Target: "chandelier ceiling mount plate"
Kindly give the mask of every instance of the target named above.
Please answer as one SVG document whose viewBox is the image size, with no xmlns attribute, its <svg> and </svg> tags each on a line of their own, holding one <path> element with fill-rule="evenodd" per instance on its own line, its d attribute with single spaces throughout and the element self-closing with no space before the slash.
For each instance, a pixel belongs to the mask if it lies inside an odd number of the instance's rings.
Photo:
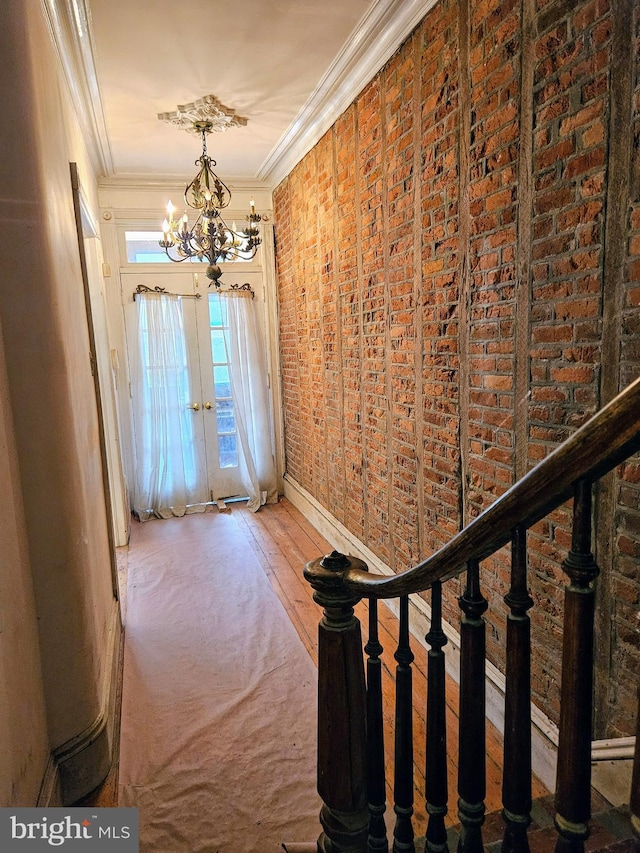
<svg viewBox="0 0 640 853">
<path fill-rule="evenodd" d="M 157 114 L 158 119 L 196 134 L 201 132 L 196 126 L 203 122 L 208 124 L 208 132 L 215 131 L 223 132 L 232 127 L 245 127 L 249 119 L 236 115 L 234 110 L 226 106 L 214 95 L 210 94 L 191 103 L 183 105 L 178 105 L 175 111 Z"/>
</svg>

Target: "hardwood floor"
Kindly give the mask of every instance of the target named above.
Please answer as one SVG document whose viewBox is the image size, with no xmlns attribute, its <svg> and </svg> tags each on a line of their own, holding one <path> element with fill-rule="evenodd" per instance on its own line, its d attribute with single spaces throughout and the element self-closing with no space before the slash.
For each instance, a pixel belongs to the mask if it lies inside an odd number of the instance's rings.
<svg viewBox="0 0 640 853">
<path fill-rule="evenodd" d="M 303 578 L 302 569 L 305 563 L 331 551 L 331 546 L 291 503 L 284 499 L 277 504 L 262 507 L 258 513 L 251 513 L 241 502 L 228 505 L 240 529 L 249 541 L 258 561 L 287 612 L 310 656 L 317 664 L 317 627 L 322 610 L 312 599 L 312 590 Z M 413 669 L 414 701 L 414 736 L 415 820 L 417 833 L 423 833 L 426 822 L 424 787 L 424 776 L 426 684 L 426 648 L 412 638 L 412 648 L 415 658 Z M 385 650 L 383 654 L 383 684 L 385 711 L 385 748 L 387 759 L 388 802 L 392 804 L 393 759 L 394 672 L 396 666 L 393 656 L 397 642 L 397 619 L 385 605 L 379 605 L 380 640 Z M 447 735 L 449 747 L 449 825 L 457 823 L 457 764 L 455 755 L 458 736 L 458 691 L 456 683 L 447 678 Z M 487 813 L 499 810 L 501 806 L 502 739 L 494 727 L 487 722 Z M 97 806 L 117 806 L 117 761 L 104 785 L 82 803 Z M 367 612 L 366 603 L 361 602 L 356 609 L 366 642 Z M 126 553 L 119 555 L 119 573 L 126 586 Z M 548 793 L 541 783 L 534 779 L 533 792 L 534 799 Z M 126 598 L 123 592 L 123 606 Z"/>
<path fill-rule="evenodd" d="M 273 587 L 287 611 L 300 637 L 313 659 L 317 664 L 317 627 L 321 612 L 312 598 L 312 590 L 302 576 L 302 568 L 306 562 L 331 551 L 331 546 L 288 500 L 283 500 L 276 505 L 266 506 L 254 514 L 235 506 L 233 511 L 251 539 L 254 550 Z M 426 821 L 424 787 L 426 680 L 427 651 L 423 645 L 412 638 L 412 650 L 415 656 L 413 667 L 414 713 L 414 743 L 415 819 L 419 829 Z M 397 642 L 397 619 L 385 605 L 379 605 L 380 641 L 385 650 L 382 656 L 388 803 L 392 803 L 394 684 L 395 661 L 393 657 Z M 447 677 L 447 740 L 449 747 L 449 825 L 458 823 L 456 806 L 457 792 L 458 685 Z M 487 786 L 486 809 L 488 813 L 501 809 L 502 761 L 502 738 L 493 725 L 487 722 Z M 362 601 L 355 610 L 361 622 L 364 642 L 367 634 L 367 605 Z M 543 784 L 533 779 L 533 799 L 549 793 Z"/>
</svg>

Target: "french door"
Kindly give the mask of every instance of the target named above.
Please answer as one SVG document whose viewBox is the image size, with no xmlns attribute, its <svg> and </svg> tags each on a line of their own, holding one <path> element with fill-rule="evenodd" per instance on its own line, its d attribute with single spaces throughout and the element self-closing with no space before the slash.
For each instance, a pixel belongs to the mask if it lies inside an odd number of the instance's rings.
<svg viewBox="0 0 640 853">
<path fill-rule="evenodd" d="M 192 272 L 173 271 L 159 274 L 122 273 L 128 347 L 130 355 L 137 344 L 137 311 L 132 296 L 139 284 L 151 288 L 162 287 L 167 293 L 180 294 L 186 342 L 189 395 L 184 405 L 188 413 L 188 425 L 181 438 L 192 446 L 197 474 L 187 496 L 187 504 L 193 505 L 230 497 L 245 496 L 240 476 L 239 455 L 240 450 L 224 335 L 227 317 L 226 302 L 207 287 L 208 281 L 201 272 L 195 278 Z M 261 295 L 261 274 L 257 272 L 224 273 L 225 285 L 249 282 L 256 293 Z"/>
</svg>

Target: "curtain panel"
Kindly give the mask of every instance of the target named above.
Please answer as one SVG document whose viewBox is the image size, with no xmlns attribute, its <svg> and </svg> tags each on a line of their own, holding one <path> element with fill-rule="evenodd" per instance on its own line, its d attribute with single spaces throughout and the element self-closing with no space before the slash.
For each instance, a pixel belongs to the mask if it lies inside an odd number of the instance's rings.
<svg viewBox="0 0 640 853">
<path fill-rule="evenodd" d="M 261 331 L 258 321 L 256 307 L 251 292 L 239 290 L 220 290 L 219 297 L 227 305 L 227 327 L 225 331 L 225 343 L 230 370 L 230 376 L 240 450 L 239 456 L 241 479 L 249 497 L 248 508 L 256 512 L 263 503 L 277 503 L 277 479 L 273 453 L 272 420 L 270 414 L 267 375 Z"/>
<path fill-rule="evenodd" d="M 187 406 L 191 398 L 190 377 L 181 298 L 173 294 L 137 294 L 138 316 L 138 344 L 132 366 L 132 384 L 136 461 L 133 506 L 134 514 L 142 521 L 154 516 L 163 518 L 183 515 L 188 511 L 202 511 L 207 498 L 205 473 L 197 463 L 192 414 Z"/>
</svg>

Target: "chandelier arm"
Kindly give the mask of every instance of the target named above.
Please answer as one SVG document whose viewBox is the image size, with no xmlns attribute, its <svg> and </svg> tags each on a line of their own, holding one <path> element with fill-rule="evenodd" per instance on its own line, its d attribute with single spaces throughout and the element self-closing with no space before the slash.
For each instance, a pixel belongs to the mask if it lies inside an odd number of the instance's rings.
<svg viewBox="0 0 640 853">
<path fill-rule="evenodd" d="M 191 260 L 189 256 L 179 257 L 172 257 L 169 253 L 169 249 L 165 248 L 165 252 L 167 256 L 172 262 L 176 263 L 180 263 L 187 260 Z"/>
</svg>

